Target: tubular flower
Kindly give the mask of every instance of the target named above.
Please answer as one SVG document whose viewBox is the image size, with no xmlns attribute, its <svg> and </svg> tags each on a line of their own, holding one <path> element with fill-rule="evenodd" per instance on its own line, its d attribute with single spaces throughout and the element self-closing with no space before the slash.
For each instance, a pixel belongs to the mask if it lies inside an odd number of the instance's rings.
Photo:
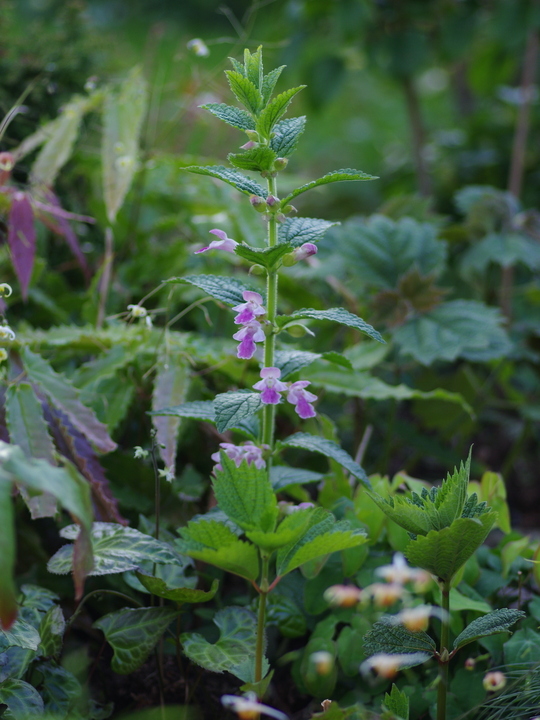
<svg viewBox="0 0 540 720">
<path fill-rule="evenodd" d="M 308 243 L 303 244 L 297 248 L 293 251 L 293 255 L 296 262 L 301 261 L 313 255 L 317 254 L 318 250 L 317 246 L 313 243 Z"/>
<path fill-rule="evenodd" d="M 269 448 L 267 445 L 257 446 L 251 442 L 246 442 L 239 446 L 229 443 L 221 443 L 220 446 L 224 451 L 228 457 L 234 461 L 237 468 L 245 460 L 249 465 L 253 464 L 259 469 L 263 469 L 266 465 L 263 456 L 263 452 Z M 217 462 L 213 470 L 224 470 L 219 460 L 221 460 L 219 451 L 211 455 L 211 459 Z"/>
<path fill-rule="evenodd" d="M 261 703 L 257 702 L 257 698 L 255 693 L 248 693 L 243 697 L 228 695 L 222 696 L 221 701 L 224 707 L 231 709 L 242 720 L 257 720 L 262 713 L 277 720 L 288 720 L 287 716 L 281 712 Z"/>
<path fill-rule="evenodd" d="M 0 286 L 0 297 L 10 297 L 12 294 L 12 289 L 10 285 L 6 283 L 1 283 Z"/>
<path fill-rule="evenodd" d="M 395 553 L 392 564 L 380 567 L 375 570 L 376 574 L 389 582 L 402 585 L 408 582 L 414 582 L 416 590 L 420 591 L 431 583 L 431 576 L 427 571 L 420 569 L 409 567 L 402 553 Z"/>
<path fill-rule="evenodd" d="M 238 313 L 234 320 L 235 324 L 247 324 L 261 316 L 266 314 L 266 310 L 263 306 L 263 298 L 259 293 L 251 291 L 243 291 L 243 299 L 247 302 L 234 306 L 232 309 Z"/>
<path fill-rule="evenodd" d="M 427 630 L 430 617 L 438 617 L 443 620 L 447 617 L 447 613 L 443 609 L 427 605 L 420 605 L 410 608 L 405 608 L 394 617 L 395 622 L 402 625 L 411 632 L 418 632 Z"/>
<path fill-rule="evenodd" d="M 212 249 L 219 249 L 234 253 L 235 246 L 239 244 L 234 240 L 228 237 L 224 231 L 217 229 L 213 229 L 208 232 L 215 235 L 221 239 L 213 241 L 207 246 L 195 252 L 197 254 L 205 252 Z"/>
<path fill-rule="evenodd" d="M 498 671 L 493 671 L 486 674 L 483 679 L 483 683 L 484 689 L 490 692 L 495 692 L 500 690 L 504 688 L 507 681 L 506 676 L 502 672 Z"/>
<path fill-rule="evenodd" d="M 367 674 L 373 670 L 377 675 L 386 679 L 393 679 L 401 668 L 402 663 L 407 663 L 416 659 L 423 661 L 426 656 L 422 653 L 394 654 L 377 653 L 369 658 L 361 664 L 360 669 L 363 674 Z"/>
<path fill-rule="evenodd" d="M 312 384 L 308 381 L 298 381 L 291 384 L 288 389 L 287 402 L 294 404 L 296 413 L 303 419 L 306 419 L 317 416 L 315 410 L 311 404 L 318 399 L 317 396 L 305 389 L 308 385 Z"/>
<path fill-rule="evenodd" d="M 261 391 L 261 401 L 265 404 L 277 404 L 281 401 L 281 397 L 280 393 L 288 389 L 287 384 L 279 380 L 281 373 L 281 369 L 274 367 L 266 367 L 261 369 L 260 375 L 262 379 L 253 386 L 254 389 Z"/>
<path fill-rule="evenodd" d="M 375 583 L 365 588 L 362 592 L 362 599 L 366 599 L 371 598 L 377 607 L 389 607 L 404 596 L 406 592 L 402 586 L 394 583 L 393 584 Z"/>
<path fill-rule="evenodd" d="M 5 325 L 0 325 L 0 341 L 11 341 L 15 340 L 15 334 L 13 330 L 9 326 Z"/>
<path fill-rule="evenodd" d="M 233 335 L 233 339 L 241 341 L 237 351 L 237 357 L 241 359 L 251 359 L 255 353 L 256 347 L 256 343 L 264 342 L 266 336 L 260 322 L 253 320 L 245 325 Z"/>
<path fill-rule="evenodd" d="M 352 607 L 358 604 L 361 598 L 362 592 L 359 588 L 351 585 L 335 585 L 328 588 L 324 593 L 323 597 L 331 606 L 346 607 Z"/>
</svg>

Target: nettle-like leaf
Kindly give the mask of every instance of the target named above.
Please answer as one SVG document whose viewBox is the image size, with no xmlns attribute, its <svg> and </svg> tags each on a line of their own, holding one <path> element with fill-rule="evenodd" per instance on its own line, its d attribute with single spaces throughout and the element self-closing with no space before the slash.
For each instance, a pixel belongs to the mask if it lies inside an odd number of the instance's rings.
<svg viewBox="0 0 540 720">
<path fill-rule="evenodd" d="M 289 89 L 278 95 L 272 100 L 269 103 L 260 114 L 257 119 L 256 128 L 257 132 L 264 138 L 269 139 L 274 126 L 285 113 L 293 97 L 299 92 L 307 86 L 303 85 L 298 87 Z"/>
<path fill-rule="evenodd" d="M 466 278 L 471 278 L 475 273 L 483 273 L 491 263 L 504 267 L 511 267 L 519 263 L 532 270 L 540 269 L 540 246 L 537 241 L 517 233 L 491 233 L 475 244 L 463 255 L 461 262 L 461 274 Z"/>
<path fill-rule="evenodd" d="M 188 556 L 219 567 L 227 571 L 253 581 L 257 579 L 259 572 L 259 555 L 255 546 L 239 539 L 235 533 L 225 524 L 212 519 L 201 518 L 189 522 L 187 527 L 178 529 L 182 539 L 176 539 L 175 544 L 179 551 Z"/>
<path fill-rule="evenodd" d="M 293 153 L 297 146 L 299 140 L 305 129 L 306 119 L 305 115 L 292 118 L 282 120 L 275 125 L 272 132 L 273 136 L 270 142 L 271 149 L 275 152 L 278 157 L 287 157 Z"/>
<path fill-rule="evenodd" d="M 231 90 L 239 102 L 246 107 L 247 110 L 254 115 L 257 115 L 261 108 L 263 102 L 261 93 L 254 83 L 245 76 L 234 70 L 226 70 L 225 73 L 227 76 Z"/>
<path fill-rule="evenodd" d="M 243 75 L 253 83 L 257 89 L 261 90 L 263 82 L 264 73 L 263 73 L 262 50 L 262 46 L 259 46 L 253 54 L 246 48 L 244 51 L 244 71 Z"/>
<path fill-rule="evenodd" d="M 206 602 L 212 599 L 215 595 L 219 586 L 219 581 L 214 579 L 210 590 L 206 591 L 188 587 L 169 587 L 167 583 L 161 578 L 137 572 L 136 575 L 141 584 L 153 595 L 172 601 L 178 604 Z"/>
<path fill-rule="evenodd" d="M 279 244 L 273 247 L 261 248 L 256 248 L 243 244 L 238 244 L 235 248 L 235 253 L 248 261 L 262 266 L 269 270 L 273 270 L 278 264 L 284 256 L 293 250 L 293 246 L 288 244 Z"/>
<path fill-rule="evenodd" d="M 282 329 L 299 320 L 303 319 L 326 320 L 334 322 L 354 328 L 358 330 L 381 343 L 385 343 L 380 333 L 362 319 L 342 308 L 331 308 L 327 310 L 316 310 L 311 308 L 294 311 L 290 316 L 277 316 L 277 323 Z"/>
<path fill-rule="evenodd" d="M 36 236 L 33 211 L 29 196 L 22 192 L 15 192 L 12 197 L 8 226 L 8 244 L 14 269 L 20 284 L 21 294 L 25 300 L 28 295 L 28 289 L 34 264 L 36 245 Z"/>
<path fill-rule="evenodd" d="M 273 465 L 270 470 L 270 480 L 275 493 L 291 485 L 300 485 L 315 482 L 319 482 L 324 476 L 320 473 L 302 469 L 295 468 L 291 468 L 287 466 L 277 466 Z"/>
<path fill-rule="evenodd" d="M 281 206 L 284 207 L 290 203 L 297 196 L 313 188 L 331 183 L 345 181 L 357 181 L 374 180 L 378 177 L 353 169 L 342 169 L 328 173 L 322 177 L 308 183 L 297 188 L 281 201 Z"/>
<path fill-rule="evenodd" d="M 174 564 L 179 561 L 178 555 L 169 544 L 142 533 L 135 529 L 112 523 L 95 522 L 92 527 L 91 535 L 94 558 L 94 567 L 90 575 L 104 575 L 124 572 L 138 568 L 142 562 L 147 561 L 160 564 Z M 65 574 L 69 572 L 73 553 L 73 545 L 63 545 L 49 561 L 47 567 L 49 571 L 55 574 Z M 61 536 L 66 539 L 73 540 L 77 538 L 79 533 L 77 525 L 70 525 L 60 531 Z"/>
<path fill-rule="evenodd" d="M 168 607 L 148 608 L 125 609 L 105 615 L 92 626 L 102 630 L 114 653 L 111 665 L 112 670 L 120 674 L 129 674 L 133 672 L 143 664 L 158 641 L 173 620 L 178 616 L 178 612 L 175 608 Z"/>
<path fill-rule="evenodd" d="M 39 629 L 39 635 L 41 639 L 40 646 L 40 652 L 42 656 L 49 657 L 59 655 L 62 647 L 65 624 L 63 613 L 61 608 L 55 605 L 49 609 L 41 621 Z"/>
<path fill-rule="evenodd" d="M 148 414 L 155 415 L 171 415 L 182 418 L 189 418 L 215 422 L 215 413 L 213 401 L 192 401 L 173 407 L 168 407 L 153 411 Z"/>
<path fill-rule="evenodd" d="M 259 469 L 252 463 L 242 462 L 238 467 L 222 450 L 220 463 L 223 470 L 216 469 L 213 484 L 215 495 L 219 506 L 234 523 L 245 530 L 261 530 L 266 533 L 274 530 L 278 512 L 277 500 L 265 468 Z"/>
<path fill-rule="evenodd" d="M 29 623 L 21 619 L 17 619 L 10 628 L 9 630 L 3 630 L 0 626 L 0 652 L 10 647 L 17 647 L 37 651 L 41 640 L 38 630 Z"/>
<path fill-rule="evenodd" d="M 257 623 L 256 616 L 247 609 L 238 607 L 226 607 L 215 614 L 213 621 L 219 630 L 220 634 L 219 639 L 214 643 L 210 643 L 201 635 L 197 633 L 185 633 L 180 636 L 183 650 L 186 655 L 191 661 L 208 670 L 220 673 L 226 671 L 230 672 L 244 682 L 253 682 L 252 672 L 246 669 L 246 660 L 254 661 L 254 654 L 256 643 Z M 268 666 L 266 661 L 262 674 L 266 674 Z"/>
<path fill-rule="evenodd" d="M 282 520 L 275 530 L 271 531 L 267 531 L 256 529 L 247 531 L 246 536 L 249 540 L 267 552 L 271 552 L 289 545 L 297 540 L 308 529 L 313 511 L 310 507 L 296 511 Z"/>
<path fill-rule="evenodd" d="M 411 667 L 423 663 L 433 656 L 436 651 L 435 641 L 426 633 L 422 631 L 416 632 L 409 631 L 390 616 L 383 616 L 374 623 L 372 630 L 364 636 L 364 647 L 367 657 L 378 653 L 391 654 L 409 654 L 422 653 L 425 657 L 411 665 L 401 667 Z"/>
<path fill-rule="evenodd" d="M 185 171 L 218 179 L 232 186 L 239 191 L 248 195 L 255 195 L 265 199 L 268 194 L 263 187 L 255 181 L 230 168 L 223 166 L 189 166 L 182 169 Z"/>
<path fill-rule="evenodd" d="M 232 126 L 241 130 L 255 130 L 255 122 L 249 113 L 242 109 L 235 106 L 231 106 L 220 103 L 208 103 L 199 107 L 209 111 L 219 119 Z"/>
<path fill-rule="evenodd" d="M 303 217 L 301 218 L 288 218 L 278 226 L 278 242 L 292 245 L 294 247 L 298 247 L 307 242 L 317 242 L 326 232 L 330 228 L 340 224 L 336 222 L 332 222 L 320 219 Z"/>
<path fill-rule="evenodd" d="M 290 375 L 307 366 L 316 360 L 322 357 L 321 354 L 302 351 L 292 350 L 275 351 L 274 366 L 281 370 L 281 381 Z"/>
<path fill-rule="evenodd" d="M 397 495 L 385 499 L 373 491 L 368 492 L 369 496 L 375 503 L 389 518 L 409 532 L 415 535 L 425 535 L 432 529 L 431 520 L 428 514 L 420 507 L 414 503 L 407 497 L 401 495 Z"/>
<path fill-rule="evenodd" d="M 281 66 L 274 69 L 264 76 L 261 89 L 263 100 L 263 104 L 266 105 L 269 101 L 272 94 L 275 88 L 275 86 L 282 72 L 286 66 Z"/>
<path fill-rule="evenodd" d="M 365 472 L 362 467 L 351 458 L 349 454 L 333 441 L 306 433 L 297 433 L 278 443 L 278 447 L 291 447 L 300 448 L 325 455 L 327 457 L 338 462 L 343 467 L 369 487 L 369 481 Z"/>
<path fill-rule="evenodd" d="M 252 392 L 229 392 L 220 394 L 215 397 L 214 403 L 215 419 L 218 432 L 222 433 L 231 428 L 236 427 L 239 422 L 251 416 L 259 410 L 262 406 L 260 393 Z"/>
<path fill-rule="evenodd" d="M 229 153 L 227 158 L 232 165 L 240 169 L 259 172 L 271 172 L 274 167 L 274 162 L 278 155 L 270 147 L 264 146 L 254 148 L 250 149 L 242 153 Z"/>
<path fill-rule="evenodd" d="M 400 720 L 409 720 L 409 698 L 405 692 L 399 690 L 395 684 L 392 684 L 391 693 L 385 693 L 384 700 L 384 704 L 385 708 L 396 716 Z"/>
<path fill-rule="evenodd" d="M 480 638 L 503 632 L 508 632 L 513 624 L 526 617 L 526 613 L 522 611 L 513 609 L 504 608 L 493 611 L 482 617 L 472 621 L 456 638 L 453 645 L 454 651 Z"/>
<path fill-rule="evenodd" d="M 23 720 L 34 717 L 38 718 L 43 717 L 45 711 L 43 700 L 37 690 L 30 684 L 22 680 L 10 678 L 0 683 L 0 705 L 6 705 L 10 714 L 10 717 L 16 720 Z"/>
<path fill-rule="evenodd" d="M 187 276 L 176 278 L 171 278 L 165 282 L 172 284 L 182 284 L 187 283 L 196 286 L 215 299 L 229 305 L 236 305 L 244 302 L 243 293 L 250 289 L 235 279 L 220 276 L 206 275 L 198 275 L 194 276 Z"/>
<path fill-rule="evenodd" d="M 190 380 L 189 368 L 184 361 L 175 354 L 164 344 L 163 348 L 158 355 L 157 368 L 152 397 L 152 408 L 156 410 L 170 403 L 176 405 L 182 403 L 185 399 L 189 388 Z M 166 467 L 170 468 L 175 466 L 177 445 L 181 422 L 179 416 L 152 416 L 152 422 L 156 430 L 156 439 L 160 455 Z"/>
</svg>

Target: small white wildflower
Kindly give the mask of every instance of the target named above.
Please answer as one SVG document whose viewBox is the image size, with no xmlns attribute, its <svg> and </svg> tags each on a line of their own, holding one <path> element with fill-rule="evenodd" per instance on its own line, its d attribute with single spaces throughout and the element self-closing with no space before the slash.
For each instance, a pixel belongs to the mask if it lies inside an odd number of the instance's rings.
<svg viewBox="0 0 540 720">
<path fill-rule="evenodd" d="M 402 585 L 408 582 L 413 582 L 416 586 L 429 585 L 431 578 L 430 574 L 425 570 L 409 567 L 402 553 L 395 553 L 392 564 L 380 567 L 375 570 L 376 574 L 389 582 Z"/>
<path fill-rule="evenodd" d="M 374 583 L 361 591 L 361 600 L 367 600 L 372 599 L 375 606 L 383 608 L 389 607 L 399 600 L 404 598 L 408 593 L 400 584 L 394 583 L 384 584 L 386 583 Z"/>
<path fill-rule="evenodd" d="M 442 608 L 426 605 L 420 605 L 410 608 L 406 608 L 393 617 L 393 621 L 397 624 L 401 624 L 407 629 L 412 632 L 418 632 L 427 630 L 430 617 L 437 617 L 442 620 L 446 618 L 447 614 Z"/>
<path fill-rule="evenodd" d="M 144 459 L 149 455 L 148 451 L 144 449 L 140 446 L 135 446 L 134 449 L 134 458 L 137 459 Z"/>
<path fill-rule="evenodd" d="M 147 328 L 150 329 L 153 327 L 152 318 L 148 315 L 147 314 L 145 318 L 145 323 Z"/>
<path fill-rule="evenodd" d="M 198 38 L 194 38 L 187 43 L 187 48 L 191 51 L 198 57 L 209 57 L 210 52 L 206 44 L 202 39 Z"/>
<path fill-rule="evenodd" d="M 362 592 L 360 589 L 352 585 L 335 585 L 330 587 L 325 591 L 323 596 L 327 603 L 333 606 L 344 607 L 352 607 L 358 604 L 361 598 Z"/>
<path fill-rule="evenodd" d="M 334 665 L 334 657 L 330 652 L 324 651 L 320 651 L 310 654 L 310 661 L 314 664 L 317 675 L 325 676 L 332 672 Z"/>
<path fill-rule="evenodd" d="M 363 662 L 360 667 L 361 672 L 365 675 L 373 670 L 378 675 L 386 679 L 390 679 L 394 678 L 403 665 L 407 665 L 411 662 L 416 663 L 416 661 L 425 661 L 425 653 L 391 654 L 377 653 Z"/>
<path fill-rule="evenodd" d="M 12 289 L 10 285 L 6 283 L 1 283 L 0 286 L 0 296 L 5 297 L 10 297 L 12 294 Z"/>
<path fill-rule="evenodd" d="M 134 318 L 147 318 L 147 309 L 140 305 L 129 304 L 127 308 L 131 317 Z"/>
<path fill-rule="evenodd" d="M 502 672 L 498 671 L 489 672 L 485 675 L 483 679 L 483 683 L 484 689 L 490 692 L 495 692 L 500 690 L 504 688 L 507 681 L 506 676 Z"/>
<path fill-rule="evenodd" d="M 288 720 L 287 716 L 281 712 L 261 703 L 257 702 L 257 697 L 255 693 L 249 692 L 244 697 L 240 697 L 231 695 L 226 695 L 222 696 L 221 701 L 224 707 L 228 708 L 235 712 L 241 720 L 258 720 L 261 713 L 277 720 Z"/>
<path fill-rule="evenodd" d="M 9 326 L 5 325 L 0 326 L 0 341 L 13 341 L 16 337 L 14 332 Z"/>
<path fill-rule="evenodd" d="M 164 478 L 166 481 L 171 482 L 175 479 L 175 473 L 174 468 L 175 467 L 171 466 L 169 467 L 164 469 L 160 469 L 158 470 L 158 474 L 160 478 Z"/>
</svg>

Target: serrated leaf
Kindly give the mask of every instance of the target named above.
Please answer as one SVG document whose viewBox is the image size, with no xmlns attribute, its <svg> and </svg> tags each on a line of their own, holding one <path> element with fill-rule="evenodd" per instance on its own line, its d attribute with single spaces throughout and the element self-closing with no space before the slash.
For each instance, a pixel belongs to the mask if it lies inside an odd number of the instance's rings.
<svg viewBox="0 0 540 720">
<path fill-rule="evenodd" d="M 453 645 L 454 651 L 477 639 L 502 632 L 508 632 L 513 624 L 526 617 L 526 613 L 522 611 L 513 609 L 504 608 L 493 611 L 482 617 L 472 621 L 458 636 L 455 640 Z"/>
<path fill-rule="evenodd" d="M 47 657 L 55 656 L 59 655 L 62 648 L 63 638 L 65 626 L 65 621 L 61 607 L 53 606 L 47 612 L 40 623 L 39 632 L 41 640 L 39 649 L 42 656 Z"/>
<path fill-rule="evenodd" d="M 425 659 L 414 664 L 420 664 L 434 655 L 436 648 L 434 640 L 426 633 L 422 631 L 412 633 L 400 624 L 395 622 L 393 617 L 383 615 L 379 620 L 374 623 L 372 630 L 364 636 L 364 647 L 367 657 L 378 653 L 391 654 L 422 653 L 426 655 Z"/>
<path fill-rule="evenodd" d="M 23 584 L 20 589 L 24 596 L 22 603 L 24 607 L 35 609 L 46 612 L 60 600 L 59 596 L 55 593 L 45 588 L 36 585 L 28 584 Z"/>
<path fill-rule="evenodd" d="M 272 552 L 287 545 L 296 541 L 303 533 L 307 529 L 312 512 L 312 508 L 306 508 L 294 512 L 285 518 L 274 531 L 265 531 L 256 529 L 246 531 L 246 537 L 257 546 L 268 552 Z"/>
<path fill-rule="evenodd" d="M 232 165 L 240 169 L 259 172 L 269 172 L 273 170 L 275 160 L 277 156 L 274 150 L 266 146 L 255 147 L 242 153 L 229 153 L 227 158 Z"/>
<path fill-rule="evenodd" d="M 266 105 L 268 103 L 273 92 L 276 84 L 283 70 L 286 66 L 285 65 L 274 69 L 264 76 L 261 90 L 263 99 L 263 105 Z"/>
<path fill-rule="evenodd" d="M 205 420 L 215 422 L 215 416 L 214 405 L 213 401 L 194 401 L 181 404 L 177 406 L 164 408 L 150 412 L 151 415 L 170 415 L 182 418 L 187 418 Z"/>
<path fill-rule="evenodd" d="M 2 630 L 0 626 L 0 651 L 13 646 L 31 650 L 37 651 L 40 643 L 40 633 L 31 624 L 21 619 L 17 619 L 9 630 Z"/>
<path fill-rule="evenodd" d="M 289 89 L 278 95 L 272 100 L 268 104 L 262 111 L 257 119 L 256 128 L 259 134 L 265 139 L 269 139 L 274 126 L 286 111 L 293 97 L 299 92 L 307 86 L 303 85 L 298 87 Z"/>
<path fill-rule="evenodd" d="M 432 529 L 426 536 L 420 536 L 408 544 L 405 550 L 405 555 L 412 565 L 425 569 L 445 582 L 449 582 L 460 568 L 474 553 L 487 537 L 496 519 L 496 513 L 487 513 L 477 518 L 460 518 L 454 521 L 451 526 L 438 531 Z"/>
<path fill-rule="evenodd" d="M 36 236 L 33 211 L 29 196 L 23 192 L 16 192 L 12 197 L 8 225 L 8 241 L 13 267 L 19 281 L 22 296 L 26 301 L 28 294 L 28 289 L 33 269 L 36 247 Z"/>
<path fill-rule="evenodd" d="M 280 442 L 279 445 L 283 447 L 293 447 L 300 448 L 319 453 L 338 462 L 343 467 L 369 487 L 370 485 L 366 474 L 362 467 L 351 458 L 349 454 L 333 441 L 306 433 L 297 433 Z"/>
<path fill-rule="evenodd" d="M 201 289 L 209 295 L 217 300 L 230 305 L 242 304 L 244 301 L 242 293 L 250 289 L 235 279 L 220 276 L 206 275 L 195 275 L 168 279 L 166 282 L 172 284 L 181 284 L 186 283 L 191 284 Z"/>
<path fill-rule="evenodd" d="M 232 186 L 242 193 L 249 195 L 255 195 L 266 199 L 267 193 L 264 188 L 256 182 L 245 176 L 235 170 L 222 166 L 190 166 L 182 168 L 182 170 L 201 175 L 212 177 L 223 181 Z"/>
<path fill-rule="evenodd" d="M 334 351 L 323 352 L 322 357 L 323 359 L 340 366 L 345 368 L 349 370 L 353 370 L 352 364 L 349 358 L 342 354 Z"/>
<path fill-rule="evenodd" d="M 249 112 L 255 115 L 259 112 L 262 104 L 262 95 L 258 89 L 251 80 L 236 71 L 225 70 L 230 87 L 233 93 L 239 102 L 244 105 Z"/>
<path fill-rule="evenodd" d="M 461 463 L 459 470 L 456 467 L 453 474 L 447 473 L 447 477 L 443 482 L 436 495 L 434 503 L 437 514 L 437 522 L 432 528 L 438 530 L 448 526 L 457 518 L 461 516 L 467 497 L 467 492 L 469 480 L 472 448 L 465 464 Z M 430 501 L 429 496 L 424 501 L 427 505 Z"/>
<path fill-rule="evenodd" d="M 237 72 L 244 77 L 246 76 L 245 68 L 243 64 L 237 61 L 235 58 L 229 57 L 229 60 L 233 66 L 233 69 Z"/>
<path fill-rule="evenodd" d="M 321 357 L 321 354 L 302 351 L 293 350 L 275 351 L 274 366 L 281 370 L 281 381 L 287 377 L 310 364 Z"/>
<path fill-rule="evenodd" d="M 385 343 L 380 333 L 362 319 L 344 309 L 339 307 L 326 310 L 304 309 L 296 311 L 288 316 L 278 316 L 277 322 L 280 327 L 284 327 L 290 322 L 297 320 L 304 319 L 327 320 L 345 325 L 356 329 L 381 343 Z"/>
<path fill-rule="evenodd" d="M 279 122 L 273 127 L 273 136 L 270 142 L 270 146 L 275 152 L 278 157 L 287 157 L 293 153 L 297 146 L 299 140 L 305 129 L 306 119 L 305 115 L 299 117 L 286 119 Z"/>
<path fill-rule="evenodd" d="M 136 572 L 137 577 L 141 583 L 151 594 L 174 602 L 178 604 L 206 602 L 212 599 L 215 595 L 219 586 L 219 581 L 214 579 L 210 590 L 208 591 L 185 587 L 176 588 L 170 588 L 162 578 L 147 575 L 140 572 Z"/>
<path fill-rule="evenodd" d="M 200 107 L 207 110 L 221 120 L 228 124 L 241 130 L 255 129 L 255 122 L 248 112 L 240 108 L 220 103 L 210 103 L 200 106 Z"/>
<path fill-rule="evenodd" d="M 294 247 L 298 247 L 307 242 L 316 242 L 324 235 L 329 228 L 340 224 L 339 223 L 313 218 L 301 217 L 303 218 L 287 218 L 283 223 L 279 224 L 278 231 L 278 243 L 288 243 Z"/>
<path fill-rule="evenodd" d="M 244 74 L 259 90 L 262 88 L 263 78 L 262 47 L 260 45 L 254 53 L 252 53 L 246 48 L 244 51 Z"/>
<path fill-rule="evenodd" d="M 138 166 L 139 141 L 144 117 L 147 105 L 147 85 L 139 68 L 133 68 L 116 93 L 111 88 L 106 92 L 103 109 L 102 161 L 104 198 L 109 222 L 113 224 L 130 186 Z"/>
<path fill-rule="evenodd" d="M 115 449 L 116 445 L 109 436 L 105 426 L 98 420 L 93 412 L 79 401 L 78 392 L 68 381 L 65 377 L 55 372 L 46 360 L 32 352 L 26 347 L 22 347 L 20 351 L 24 367 L 30 381 L 36 384 L 49 399 L 52 404 L 67 414 L 71 421 L 79 431 L 85 435 L 98 451 L 106 453 Z"/>
<path fill-rule="evenodd" d="M 323 478 L 323 474 L 307 470 L 295 468 L 291 468 L 287 466 L 277 466 L 273 465 L 270 470 L 270 479 L 274 492 L 278 492 L 290 485 L 300 484 L 306 484 L 314 482 L 318 482 Z"/>
<path fill-rule="evenodd" d="M 391 693 L 385 693 L 384 700 L 384 706 L 400 720 L 409 720 L 409 698 L 405 692 L 399 690 L 395 684 L 392 684 Z"/>
<path fill-rule="evenodd" d="M 219 673 L 226 671 L 237 674 L 237 668 L 243 665 L 246 660 L 254 657 L 256 642 L 257 623 L 256 616 L 247 609 L 238 607 L 226 607 L 215 614 L 213 621 L 219 630 L 219 639 L 214 643 L 210 643 L 201 635 L 197 633 L 184 633 L 180 637 L 184 653 L 191 661 L 208 670 Z M 241 680 L 249 682 L 245 675 Z"/>
<path fill-rule="evenodd" d="M 111 574 L 124 572 L 138 568 L 141 563 L 145 561 L 161 564 L 175 564 L 178 560 L 178 556 L 168 543 L 160 541 L 133 528 L 127 527 L 113 523 L 95 522 L 92 527 L 91 535 L 94 560 L 94 568 L 89 574 L 93 576 Z M 70 571 L 71 560 L 73 552 L 73 545 L 64 545 L 49 561 L 47 567 L 50 572 L 57 574 L 65 574 Z M 77 538 L 79 533 L 77 525 L 71 525 L 62 529 L 60 533 L 63 538 L 72 540 Z"/>
<path fill-rule="evenodd" d="M 306 617 L 294 600 L 287 596 L 282 595 L 277 592 L 271 592 L 267 598 L 267 614 L 266 619 L 267 625 L 275 625 L 283 636 L 289 638 L 301 637 L 306 634 L 307 628 Z"/>
<path fill-rule="evenodd" d="M 375 503 L 389 518 L 409 532 L 415 535 L 426 535 L 432 528 L 430 517 L 423 508 L 416 505 L 406 497 L 402 495 L 395 495 L 385 499 L 373 491 L 368 492 L 369 496 Z"/>
<path fill-rule="evenodd" d="M 125 609 L 105 615 L 92 626 L 102 630 L 108 642 L 113 649 L 114 654 L 111 664 L 111 669 L 120 674 L 129 674 L 141 666 L 171 622 L 178 616 L 178 610 L 169 607 L 147 608 Z"/>
<path fill-rule="evenodd" d="M 171 353 L 165 343 L 158 356 L 157 363 L 157 368 L 152 397 L 152 409 L 156 410 L 169 403 L 176 405 L 180 404 L 185 400 L 190 384 L 190 378 L 189 369 L 184 359 Z M 156 430 L 156 440 L 161 458 L 167 468 L 175 468 L 177 445 L 181 422 L 179 416 L 152 416 L 152 423 Z"/>
<path fill-rule="evenodd" d="M 336 182 L 349 181 L 357 181 L 374 180 L 379 178 L 354 169 L 340 169 L 342 170 L 333 171 L 296 189 L 280 202 L 283 208 L 290 203 L 297 196 L 313 188 L 327 184 Z"/>
<path fill-rule="evenodd" d="M 484 272 L 491 263 L 504 267 L 510 267 L 517 264 L 522 264 L 532 270 L 540 269 L 540 246 L 537 241 L 516 233 L 491 233 L 475 244 L 464 254 L 461 260 L 461 272 L 465 278 L 471 279 L 475 272 Z"/>
<path fill-rule="evenodd" d="M 256 248 L 243 244 L 238 244 L 235 248 L 235 253 L 248 261 L 262 266 L 269 270 L 273 270 L 282 258 L 285 255 L 292 251 L 293 247 L 291 245 L 279 244 L 273 247 L 261 248 Z"/>
<path fill-rule="evenodd" d="M 44 713 L 44 706 L 42 698 L 36 689 L 30 684 L 18 679 L 8 679 L 0 684 L 0 705 L 7 705 L 11 717 L 15 720 L 26 720 L 33 717 L 43 717 Z"/>
<path fill-rule="evenodd" d="M 43 676 L 43 684 L 40 690 L 44 700 L 46 713 L 58 718 L 66 718 L 72 706 L 76 703 L 81 691 L 81 686 L 73 674 L 62 667 L 54 665 L 49 662 L 44 662 L 37 665 L 36 670 Z"/>
<path fill-rule="evenodd" d="M 217 428 L 218 432 L 222 433 L 229 429 L 237 426 L 239 422 L 251 416 L 255 413 L 262 407 L 261 394 L 253 392 L 229 392 L 216 395 L 214 402 L 214 408 Z"/>
<path fill-rule="evenodd" d="M 259 469 L 252 463 L 242 462 L 238 467 L 222 450 L 220 463 L 223 469 L 216 469 L 213 484 L 215 495 L 219 506 L 234 523 L 245 530 L 261 530 L 265 532 L 273 532 L 278 512 L 277 501 L 269 479 L 266 468 Z"/>
</svg>

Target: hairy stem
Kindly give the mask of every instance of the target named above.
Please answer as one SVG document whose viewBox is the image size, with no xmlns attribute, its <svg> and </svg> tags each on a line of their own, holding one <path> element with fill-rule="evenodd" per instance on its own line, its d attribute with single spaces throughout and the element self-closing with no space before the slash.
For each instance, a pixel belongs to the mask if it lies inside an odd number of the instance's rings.
<svg viewBox="0 0 540 720">
<path fill-rule="evenodd" d="M 260 589 L 258 615 L 256 648 L 255 659 L 255 682 L 260 682 L 263 678 L 263 669 L 264 647 L 265 634 L 266 604 L 267 596 L 270 588 L 268 580 L 269 558 L 266 554 L 261 554 L 261 563 L 262 567 L 261 572 Z"/>
<path fill-rule="evenodd" d="M 450 581 L 446 581 L 442 587 L 442 606 L 444 613 L 441 622 L 440 659 L 439 660 L 439 679 L 437 703 L 437 720 L 446 720 L 447 695 L 448 683 L 449 655 L 448 645 L 449 643 L 449 624 L 450 620 L 449 611 L 450 585 Z"/>
<path fill-rule="evenodd" d="M 275 343 L 275 337 L 274 328 L 277 311 L 278 283 L 278 278 L 277 271 L 275 270 L 267 273 L 267 319 L 270 324 L 271 332 L 266 338 L 264 346 L 264 367 L 274 367 Z M 275 405 L 266 405 L 263 412 L 263 443 L 273 447 L 275 416 Z M 277 243 L 277 221 L 274 214 L 270 214 L 268 222 L 268 246 L 273 248 Z M 277 184 L 275 178 L 268 178 L 268 194 L 277 197 Z"/>
</svg>

